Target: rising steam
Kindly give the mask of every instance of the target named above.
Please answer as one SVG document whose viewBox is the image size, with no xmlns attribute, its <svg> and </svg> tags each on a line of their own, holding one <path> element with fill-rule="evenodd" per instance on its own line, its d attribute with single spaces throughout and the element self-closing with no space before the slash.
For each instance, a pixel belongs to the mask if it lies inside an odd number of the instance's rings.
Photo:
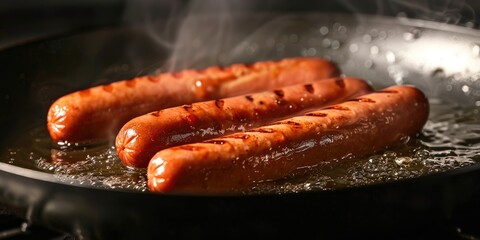
<svg viewBox="0 0 480 240">
<path fill-rule="evenodd" d="M 161 67 L 160 71 L 173 71 L 186 68 L 199 68 L 218 64 L 223 65 L 253 59 L 245 59 L 239 58 L 240 53 L 247 51 L 256 51 L 257 60 L 268 58 L 269 54 L 257 45 L 251 45 L 251 39 L 264 39 L 268 42 L 262 45 L 269 46 L 268 41 L 292 25 L 291 18 L 282 16 L 273 18 L 266 17 L 269 13 L 281 10 L 290 13 L 288 9 L 297 3 L 282 0 L 272 1 L 220 0 L 162 1 L 150 0 L 130 0 L 127 4 L 125 19 L 134 19 L 144 25 L 151 36 L 157 43 L 170 50 L 170 58 Z M 358 14 L 401 16 L 452 24 L 473 23 L 476 19 L 476 14 L 472 7 L 463 0 L 377 0 L 367 1 L 341 0 L 336 2 L 324 3 L 312 1 L 302 2 L 303 11 L 334 11 Z M 247 23 L 239 21 L 235 14 L 252 14 Z M 159 19 L 167 23 L 163 24 L 156 24 Z M 264 14 L 263 18 L 258 12 L 260 8 Z M 362 17 L 357 18 L 361 21 Z"/>
<path fill-rule="evenodd" d="M 400 12 L 409 13 L 417 18 L 439 22 L 453 24 L 458 24 L 462 21 L 470 21 L 472 22 L 476 20 L 475 12 L 470 5 L 466 4 L 464 0 L 409 0 L 389 0 L 389 6 L 392 10 L 396 12 Z"/>
</svg>

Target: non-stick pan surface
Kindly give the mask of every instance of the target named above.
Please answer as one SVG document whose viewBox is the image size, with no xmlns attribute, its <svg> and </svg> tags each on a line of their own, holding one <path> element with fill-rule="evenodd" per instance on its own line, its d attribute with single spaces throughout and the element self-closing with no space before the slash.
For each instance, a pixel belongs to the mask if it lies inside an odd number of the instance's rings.
<svg viewBox="0 0 480 240">
<path fill-rule="evenodd" d="M 345 74 L 365 78 L 378 87 L 407 83 L 419 86 L 432 100 L 437 98 L 464 106 L 480 105 L 480 81 L 476 78 L 480 68 L 480 48 L 476 42 L 480 36 L 476 30 L 409 19 L 359 15 L 343 15 L 322 13 L 303 15 L 264 15 L 232 16 L 235 31 L 228 32 L 228 40 L 216 45 L 202 45 L 215 38 L 212 31 L 198 37 L 197 44 L 180 39 L 175 46 L 161 43 L 155 30 L 161 29 L 162 24 L 139 28 L 134 26 L 107 29 L 41 40 L 25 45 L 5 50 L 0 53 L 3 80 L 0 92 L 2 137 L 1 150 L 7 152 L 16 138 L 45 123 L 46 111 L 53 100 L 74 90 L 149 73 L 162 66 L 166 70 L 272 59 L 294 56 L 325 56 L 337 62 Z M 233 238 L 315 237 L 330 236 L 340 237 L 366 233 L 373 237 L 386 233 L 399 233 L 395 237 L 414 232 L 443 228 L 478 226 L 480 191 L 480 165 L 476 164 L 457 169 L 422 177 L 378 184 L 334 190 L 300 192 L 296 193 L 212 196 L 156 194 L 118 189 L 104 189 L 77 183 L 64 183 L 51 174 L 11 165 L 6 158 L 0 165 L 0 201 L 18 210 L 18 214 L 34 224 L 42 225 L 80 237 L 105 239 L 186 238 L 205 238 L 215 236 Z M 193 26 L 211 26 L 216 29 L 217 20 L 206 17 L 188 18 L 184 24 Z M 193 33 L 186 31 L 178 34 L 188 40 Z"/>
</svg>

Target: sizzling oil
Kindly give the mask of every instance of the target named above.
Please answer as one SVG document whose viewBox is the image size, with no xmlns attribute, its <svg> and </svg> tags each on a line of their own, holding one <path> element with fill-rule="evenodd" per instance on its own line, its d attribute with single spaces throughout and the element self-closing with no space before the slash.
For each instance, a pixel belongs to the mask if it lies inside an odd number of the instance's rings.
<svg viewBox="0 0 480 240">
<path fill-rule="evenodd" d="M 480 111 L 479 107 L 464 108 L 447 105 L 437 102 L 431 103 L 430 117 L 421 133 L 415 138 L 407 139 L 393 149 L 389 149 L 364 158 L 353 158 L 324 163 L 312 170 L 310 174 L 275 182 L 261 183 L 251 189 L 249 193 L 269 192 L 276 193 L 297 192 L 311 190 L 327 190 L 386 182 L 442 172 L 471 165 L 480 162 Z"/>
<path fill-rule="evenodd" d="M 250 189 L 243 194 L 266 193 L 281 193 L 333 189 L 379 183 L 420 176 L 438 172 L 442 172 L 466 166 L 480 162 L 480 109 L 475 107 L 467 108 L 450 105 L 432 100 L 429 120 L 418 137 L 406 139 L 397 147 L 363 158 L 349 158 L 322 163 L 318 166 L 311 168 L 308 174 L 290 177 L 279 181 L 258 183 Z M 40 126 L 20 138 L 4 155 L 1 159 L 11 164 L 50 173 L 61 182 L 80 184 L 101 188 L 120 189 L 139 191 L 148 191 L 146 184 L 146 171 L 127 168 L 120 161 L 113 146 L 99 143 L 86 146 L 77 146 L 73 144 L 58 144 L 51 141 L 44 126 Z"/>
</svg>

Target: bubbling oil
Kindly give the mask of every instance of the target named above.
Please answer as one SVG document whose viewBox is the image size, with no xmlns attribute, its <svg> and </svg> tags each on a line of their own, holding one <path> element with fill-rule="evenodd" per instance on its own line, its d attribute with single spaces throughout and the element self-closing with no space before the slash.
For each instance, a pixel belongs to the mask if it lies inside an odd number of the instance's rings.
<svg viewBox="0 0 480 240">
<path fill-rule="evenodd" d="M 282 180 L 257 183 L 242 194 L 272 193 L 277 194 L 295 192 L 321 190 L 328 190 L 394 181 L 402 179 L 419 177 L 433 173 L 442 172 L 467 166 L 480 162 L 480 109 L 473 107 L 468 108 L 451 105 L 431 100 L 430 117 L 423 130 L 417 137 L 406 139 L 396 147 L 362 158 L 347 157 L 343 159 L 324 162 L 307 170 L 308 173 L 297 176 L 291 176 Z M 124 166 L 116 154 L 114 146 L 103 143 L 93 143 L 89 145 L 59 144 L 52 142 L 44 126 L 41 126 L 21 137 L 14 147 L 11 147 L 2 159 L 10 164 L 49 173 L 61 182 L 84 185 L 101 188 L 140 191 L 147 191 L 146 170 L 132 169 Z"/>
<path fill-rule="evenodd" d="M 247 192 L 251 193 L 277 193 L 298 192 L 312 190 L 329 190 L 373 184 L 418 177 L 434 173 L 438 173 L 471 165 L 480 162 L 480 108 L 463 108 L 434 101 L 430 106 L 430 117 L 421 133 L 417 137 L 407 139 L 396 147 L 364 158 L 353 158 L 325 163 L 313 169 L 310 174 L 275 182 L 267 182 L 258 184 Z"/>
<path fill-rule="evenodd" d="M 15 148 L 9 149 L 8 163 L 22 167 L 50 173 L 61 182 L 84 185 L 95 187 L 111 189 L 118 189 L 138 191 L 147 191 L 147 186 L 146 171 L 142 169 L 134 169 L 124 166 L 121 162 L 116 153 L 115 147 L 110 144 L 102 143 L 92 143 L 88 145 L 81 145 L 65 143 L 55 143 L 51 140 L 45 127 L 40 127 L 32 130 L 28 135 L 21 138 Z"/>
</svg>

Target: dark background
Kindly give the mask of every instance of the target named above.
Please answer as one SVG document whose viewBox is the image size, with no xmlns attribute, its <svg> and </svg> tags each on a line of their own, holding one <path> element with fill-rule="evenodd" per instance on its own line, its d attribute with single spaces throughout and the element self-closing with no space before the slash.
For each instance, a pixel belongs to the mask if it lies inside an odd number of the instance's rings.
<svg viewBox="0 0 480 240">
<path fill-rule="evenodd" d="M 4 48 L 14 44 L 37 37 L 43 37 L 48 35 L 74 31 L 79 31 L 125 24 L 140 24 L 157 19 L 161 19 L 184 16 L 188 13 L 208 13 L 219 14 L 226 11 L 230 13 L 243 12 L 291 12 L 314 11 L 337 12 L 409 17 L 477 28 L 479 24 L 477 17 L 480 10 L 480 1 L 470 0 L 366 0 L 359 1 L 351 0 L 324 1 L 320 0 L 265 0 L 261 1 L 249 0 L 205 0 L 199 1 L 177 0 L 172 1 L 164 0 L 46 0 L 27 0 L 17 1 L 8 0 L 0 2 L 0 48 Z M 196 10 L 191 10 L 194 5 Z M 199 4 L 205 6 L 199 8 Z"/>
</svg>

